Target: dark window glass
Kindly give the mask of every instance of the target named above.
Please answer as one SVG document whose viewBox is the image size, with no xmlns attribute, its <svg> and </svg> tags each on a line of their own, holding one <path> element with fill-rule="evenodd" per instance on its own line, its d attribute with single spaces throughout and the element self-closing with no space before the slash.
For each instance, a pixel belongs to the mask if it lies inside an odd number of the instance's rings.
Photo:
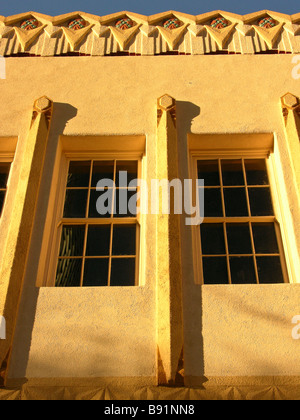
<svg viewBox="0 0 300 420">
<path fill-rule="evenodd" d="M 250 232 L 249 225 L 247 224 L 226 224 L 229 254 L 253 254 L 252 248 Z"/>
<path fill-rule="evenodd" d="M 207 161 L 198 161 L 198 179 L 200 180 L 204 179 L 204 186 L 220 186 L 219 169 L 218 162 L 217 160 L 209 161 L 211 160 Z"/>
<path fill-rule="evenodd" d="M 252 216 L 270 216 L 275 214 L 273 208 L 271 195 L 269 187 L 263 188 L 265 187 L 258 188 L 250 187 L 248 190 L 249 194 L 251 213 Z"/>
<path fill-rule="evenodd" d="M 203 266 L 204 284 L 228 284 L 227 264 L 226 257 L 203 257 Z"/>
<path fill-rule="evenodd" d="M 0 214 L 1 214 L 3 207 L 4 202 L 6 193 L 5 191 L 0 191 Z"/>
<path fill-rule="evenodd" d="M 269 257 L 257 257 L 257 263 L 259 279 L 260 283 L 272 284 L 277 283 L 283 283 L 284 281 L 281 264 L 280 257 L 271 256 Z"/>
<path fill-rule="evenodd" d="M 112 161 L 95 161 L 93 165 L 92 182 L 91 187 L 96 187 L 98 182 L 105 179 L 112 181 L 114 180 L 114 162 Z M 106 185 L 109 186 L 111 185 Z"/>
<path fill-rule="evenodd" d="M 221 189 L 216 188 L 214 189 L 205 189 L 204 192 L 204 217 L 222 217 L 223 215 L 222 202 L 221 193 Z M 199 191 L 201 190 L 199 187 Z M 201 196 L 200 194 L 200 198 L 201 200 Z"/>
<path fill-rule="evenodd" d="M 248 217 L 248 209 L 247 205 L 246 192 L 244 188 L 224 188 L 224 194 L 226 214 L 227 217 Z"/>
<path fill-rule="evenodd" d="M 232 284 L 253 284 L 257 283 L 256 278 L 253 257 L 230 257 L 230 262 L 231 276 Z"/>
<path fill-rule="evenodd" d="M 68 190 L 67 189 L 66 194 L 63 218 L 85 218 L 86 214 L 87 200 L 87 196 L 88 190 L 86 189 L 81 189 L 77 190 Z"/>
<path fill-rule="evenodd" d="M 110 245 L 111 227 L 110 225 L 90 225 L 88 228 L 87 244 L 86 249 L 86 256 L 109 256 L 110 249 Z"/>
<path fill-rule="evenodd" d="M 108 285 L 108 276 L 109 258 L 103 258 L 101 259 L 86 259 L 85 262 L 83 282 L 83 287 L 87 287 L 106 286 Z"/>
<path fill-rule="evenodd" d="M 113 229 L 113 238 L 112 255 L 117 256 L 126 255 L 130 255 L 134 256 L 136 253 L 136 226 L 120 225 L 115 225 Z"/>
<path fill-rule="evenodd" d="M 268 185 L 269 183 L 267 171 L 266 164 L 265 160 L 261 159 L 258 159 L 254 160 L 245 160 L 245 165 L 247 180 L 247 184 L 250 185 Z"/>
<path fill-rule="evenodd" d="M 64 259 L 59 259 L 58 261 L 56 277 L 56 284 L 55 282 L 56 287 L 80 287 L 81 274 L 82 264 L 82 259 L 72 259 L 66 258 Z"/>
<path fill-rule="evenodd" d="M 135 258 L 112 258 L 110 286 L 135 286 Z"/>
<path fill-rule="evenodd" d="M 68 178 L 67 187 L 88 187 L 89 185 L 90 171 L 91 162 L 89 161 L 80 162 L 78 161 L 72 161 L 74 162 L 70 162 Z"/>
<path fill-rule="evenodd" d="M 223 185 L 226 186 L 240 186 L 245 185 L 244 178 L 243 169 L 241 160 L 222 160 L 221 164 L 222 168 Z"/>
<path fill-rule="evenodd" d="M 62 231 L 60 249 L 59 256 L 63 257 L 78 256 L 83 256 L 84 237 L 85 233 L 85 226 L 74 225 L 76 226 L 63 226 Z"/>
<path fill-rule="evenodd" d="M 8 163 L 0 163 L 0 188 L 1 188 L 5 189 L 7 186 L 7 182 L 9 174 L 10 166 L 12 164 Z"/>
<path fill-rule="evenodd" d="M 252 226 L 254 242 L 255 246 L 255 250 L 257 254 L 266 254 L 279 253 L 279 250 L 275 231 L 275 227 L 273 223 L 253 223 Z"/>
<path fill-rule="evenodd" d="M 223 224 L 202 224 L 200 228 L 201 230 L 202 255 L 226 254 L 225 245 Z"/>
<path fill-rule="evenodd" d="M 127 187 L 131 181 L 136 180 L 138 176 L 137 172 L 138 168 L 137 165 L 137 161 L 117 161 L 116 172 L 116 187 Z M 126 175 L 122 174 L 122 179 L 120 173 L 121 172 L 126 172 Z"/>
<path fill-rule="evenodd" d="M 114 189 L 107 189 L 104 191 L 91 190 L 90 193 L 89 214 L 89 218 L 110 218 L 112 211 Z"/>
</svg>

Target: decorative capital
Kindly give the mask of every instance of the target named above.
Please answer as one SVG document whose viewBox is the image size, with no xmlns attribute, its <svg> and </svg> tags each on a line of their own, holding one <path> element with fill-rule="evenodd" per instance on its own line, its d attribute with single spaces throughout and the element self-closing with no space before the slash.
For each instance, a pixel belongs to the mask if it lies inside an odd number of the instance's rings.
<svg viewBox="0 0 300 420">
<path fill-rule="evenodd" d="M 46 96 L 42 96 L 35 101 L 33 107 L 33 112 L 31 125 L 31 127 L 34 122 L 35 121 L 38 114 L 44 114 L 46 119 L 46 122 L 49 128 L 52 115 L 53 107 L 53 101 L 51 100 Z"/>
<path fill-rule="evenodd" d="M 281 97 L 281 101 L 283 116 L 286 125 L 287 123 L 288 115 L 290 111 L 294 112 L 300 117 L 300 98 L 290 93 L 286 93 L 285 95 Z"/>
<path fill-rule="evenodd" d="M 163 110 L 165 111 L 169 111 L 170 110 L 176 106 L 176 102 L 175 99 L 170 96 L 166 94 L 164 95 L 158 99 L 158 107 Z"/>
<path fill-rule="evenodd" d="M 167 94 L 166 94 L 157 99 L 157 125 L 159 125 L 163 112 L 169 112 L 170 114 L 175 127 L 176 127 L 176 100 Z"/>
<path fill-rule="evenodd" d="M 34 107 L 36 111 L 41 112 L 46 112 L 52 108 L 53 104 L 53 103 L 48 97 L 44 96 L 35 101 L 34 103 Z"/>
<path fill-rule="evenodd" d="M 294 95 L 290 93 L 288 93 L 281 97 L 282 106 L 291 110 L 295 108 L 300 105 L 300 101 L 299 98 Z"/>
</svg>

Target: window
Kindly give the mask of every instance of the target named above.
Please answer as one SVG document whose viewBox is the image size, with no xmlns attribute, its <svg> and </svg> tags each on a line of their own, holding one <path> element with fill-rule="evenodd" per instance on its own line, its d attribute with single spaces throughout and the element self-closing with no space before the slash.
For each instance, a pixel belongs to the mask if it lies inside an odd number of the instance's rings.
<svg viewBox="0 0 300 420">
<path fill-rule="evenodd" d="M 5 197 L 6 197 L 7 189 L 7 183 L 10 169 L 11 163 L 9 162 L 0 162 L 0 216 L 1 214 L 3 209 Z"/>
<path fill-rule="evenodd" d="M 60 244 L 58 251 L 55 287 L 132 286 L 137 285 L 139 238 L 139 227 L 136 209 L 136 200 L 137 188 L 132 186 L 132 182 L 138 178 L 139 160 L 94 160 L 70 160 L 69 165 L 64 200 L 59 227 Z M 107 180 L 106 188 L 101 191 L 97 188 L 98 182 Z"/>
<path fill-rule="evenodd" d="M 204 221 L 199 228 L 199 242 L 201 279 L 204 284 L 253 284 L 280 283 L 287 282 L 287 273 L 279 224 L 275 215 L 267 167 L 266 158 L 227 158 L 196 159 L 198 179 L 204 179 L 204 192 Z"/>
</svg>

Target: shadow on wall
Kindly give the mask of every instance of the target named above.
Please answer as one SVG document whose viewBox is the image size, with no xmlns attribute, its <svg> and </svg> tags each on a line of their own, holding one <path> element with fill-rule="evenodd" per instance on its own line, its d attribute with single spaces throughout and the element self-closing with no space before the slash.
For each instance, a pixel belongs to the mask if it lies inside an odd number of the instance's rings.
<svg viewBox="0 0 300 420">
<path fill-rule="evenodd" d="M 183 297 L 183 313 L 184 331 L 185 353 L 184 357 L 185 369 L 185 374 L 193 369 L 196 362 L 197 370 L 200 377 L 204 376 L 204 348 L 202 330 L 203 330 L 202 321 L 202 299 L 201 288 L 194 285 L 194 274 L 191 226 L 187 226 L 185 222 L 186 215 L 181 216 L 181 236 L 182 258 Z M 202 114 L 200 107 L 191 102 L 177 101 L 177 114 L 179 169 L 179 175 L 181 180 L 190 178 L 188 162 L 189 163 L 188 134 L 192 132 L 193 121 Z M 192 350 L 192 355 L 196 355 L 196 361 L 190 354 L 190 349 L 196 349 L 196 352 Z M 197 330 L 197 335 L 192 333 Z"/>
<path fill-rule="evenodd" d="M 53 108 L 52 124 L 50 129 L 44 167 L 42 177 L 39 196 L 36 211 L 36 215 L 33 229 L 24 282 L 14 340 L 17 344 L 13 349 L 11 367 L 16 363 L 22 369 L 18 376 L 25 378 L 31 342 L 39 290 L 36 286 L 39 258 L 42 243 L 43 233 L 43 227 L 45 223 L 55 158 L 59 139 L 59 136 L 63 134 L 68 122 L 77 115 L 77 109 L 66 103 L 54 103 Z"/>
</svg>

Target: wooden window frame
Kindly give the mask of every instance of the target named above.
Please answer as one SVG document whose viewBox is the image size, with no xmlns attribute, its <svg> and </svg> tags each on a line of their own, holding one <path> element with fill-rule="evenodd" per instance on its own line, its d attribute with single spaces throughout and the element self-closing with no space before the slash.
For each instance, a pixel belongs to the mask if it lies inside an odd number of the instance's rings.
<svg viewBox="0 0 300 420">
<path fill-rule="evenodd" d="M 55 161 L 47 214 L 36 283 L 37 287 L 55 287 L 56 272 L 60 246 L 62 226 L 67 224 L 72 225 L 100 225 L 112 223 L 122 225 L 129 224 L 137 226 L 137 234 L 136 259 L 136 271 L 135 286 L 144 285 L 141 276 L 142 266 L 142 242 L 143 228 L 140 214 L 135 217 L 123 217 L 119 218 L 111 217 L 108 223 L 108 218 L 91 218 L 79 219 L 75 218 L 63 219 L 63 210 L 64 206 L 69 165 L 69 161 L 137 161 L 138 165 L 138 178 L 142 180 L 143 172 L 143 160 L 145 153 L 145 136 L 87 136 L 85 137 L 61 136 L 56 155 Z"/>
<path fill-rule="evenodd" d="M 280 205 L 278 188 L 275 175 L 276 169 L 272 156 L 274 152 L 273 146 L 274 142 L 274 138 L 273 134 L 266 134 L 254 135 L 190 135 L 189 140 L 189 174 L 191 179 L 196 180 L 198 179 L 197 165 L 199 160 L 218 160 L 220 169 L 220 164 L 221 160 L 234 160 L 238 159 L 245 160 L 265 159 L 268 174 L 272 200 L 274 209 L 274 216 L 232 217 L 222 217 L 204 218 L 204 223 L 210 223 L 223 224 L 225 240 L 227 266 L 229 263 L 229 253 L 226 233 L 225 228 L 225 223 L 252 223 L 267 222 L 274 223 L 279 250 L 280 260 L 284 279 L 284 283 L 294 283 L 293 271 L 291 261 L 288 252 L 287 239 L 285 234 L 284 223 L 282 216 L 282 210 Z M 200 230 L 199 226 L 192 226 L 193 262 L 194 260 L 194 279 L 196 284 L 205 285 L 203 277 L 202 256 Z M 254 241 L 252 231 L 250 228 L 252 248 L 253 251 Z M 231 283 L 229 266 L 228 269 L 229 281 L 228 286 L 236 286 Z M 255 270 L 256 280 L 258 279 L 257 266 L 255 261 Z M 247 201 L 248 213 L 250 204 L 248 193 L 247 196 Z M 222 194 L 222 206 L 224 214 L 224 194 Z M 193 193 L 193 200 L 196 200 L 196 189 Z M 245 188 L 247 189 L 247 180 L 244 173 L 245 182 L 246 182 Z M 220 179 L 221 187 L 223 190 L 222 179 Z M 243 172 L 246 168 L 243 164 Z M 260 254 L 251 254 L 255 260 L 254 255 Z M 264 285 L 262 282 L 257 284 Z"/>
</svg>

